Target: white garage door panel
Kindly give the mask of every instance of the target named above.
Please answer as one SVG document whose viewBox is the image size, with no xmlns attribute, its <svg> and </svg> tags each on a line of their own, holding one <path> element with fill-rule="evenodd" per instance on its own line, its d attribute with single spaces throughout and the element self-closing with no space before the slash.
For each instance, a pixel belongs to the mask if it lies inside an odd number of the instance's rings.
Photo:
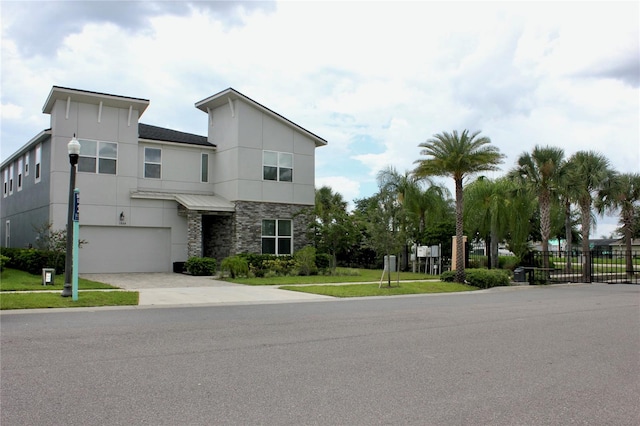
<svg viewBox="0 0 640 426">
<path fill-rule="evenodd" d="M 170 228 L 103 227 L 85 226 L 80 228 L 80 239 L 88 242 L 80 249 L 79 262 L 79 273 L 160 272 L 171 272 L 170 254 L 171 242 Z"/>
</svg>

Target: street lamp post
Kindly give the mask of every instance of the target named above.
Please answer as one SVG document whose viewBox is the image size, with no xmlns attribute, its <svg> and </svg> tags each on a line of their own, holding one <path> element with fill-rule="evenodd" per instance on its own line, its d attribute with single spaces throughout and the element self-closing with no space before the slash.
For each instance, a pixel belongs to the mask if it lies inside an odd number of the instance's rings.
<svg viewBox="0 0 640 426">
<path fill-rule="evenodd" d="M 65 280 L 62 293 L 61 294 L 62 297 L 68 297 L 72 296 L 72 274 L 73 264 L 72 260 L 73 242 L 73 225 L 74 195 L 76 175 L 76 166 L 78 162 L 80 150 L 80 145 L 74 133 L 73 139 L 67 144 L 70 164 L 70 180 L 68 205 L 67 228 L 66 244 L 65 267 Z"/>
</svg>

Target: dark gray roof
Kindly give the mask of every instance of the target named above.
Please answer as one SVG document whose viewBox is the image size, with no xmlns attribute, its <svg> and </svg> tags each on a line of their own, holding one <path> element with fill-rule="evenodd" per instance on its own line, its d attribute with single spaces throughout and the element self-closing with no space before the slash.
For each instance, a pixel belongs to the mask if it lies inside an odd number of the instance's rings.
<svg viewBox="0 0 640 426">
<path fill-rule="evenodd" d="M 139 138 L 144 139 L 170 142 L 204 146 L 211 147 L 215 147 L 215 145 L 208 142 L 207 137 L 160 127 L 156 126 L 139 123 L 138 126 L 139 134 Z"/>
</svg>

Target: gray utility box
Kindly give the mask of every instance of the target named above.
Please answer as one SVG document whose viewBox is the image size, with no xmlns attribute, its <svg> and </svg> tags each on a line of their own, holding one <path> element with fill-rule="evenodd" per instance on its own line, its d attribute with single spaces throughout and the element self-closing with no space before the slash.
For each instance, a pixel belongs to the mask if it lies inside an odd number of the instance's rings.
<svg viewBox="0 0 640 426">
<path fill-rule="evenodd" d="M 395 272 L 396 270 L 396 256 L 392 255 L 390 256 L 386 255 L 388 256 L 384 256 L 384 266 L 385 270 L 391 272 Z"/>
<path fill-rule="evenodd" d="M 42 271 L 42 285 L 54 285 L 55 275 L 55 269 L 51 268 L 43 268 Z"/>
<path fill-rule="evenodd" d="M 517 282 L 524 282 L 526 281 L 526 277 L 525 270 L 524 268 L 519 267 L 514 270 L 514 281 Z"/>
</svg>

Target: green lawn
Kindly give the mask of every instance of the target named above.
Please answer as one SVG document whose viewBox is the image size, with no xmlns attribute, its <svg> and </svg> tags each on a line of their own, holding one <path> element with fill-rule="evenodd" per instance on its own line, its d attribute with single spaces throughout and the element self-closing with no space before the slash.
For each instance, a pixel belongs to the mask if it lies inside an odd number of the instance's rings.
<svg viewBox="0 0 640 426">
<path fill-rule="evenodd" d="M 55 275 L 54 281 L 55 285 L 42 286 L 42 279 L 41 275 L 34 275 L 26 272 L 13 269 L 5 269 L 0 275 L 0 291 L 35 291 L 58 290 L 62 291 L 65 279 L 64 274 Z M 118 289 L 116 287 L 106 284 L 80 278 L 78 279 L 78 288 L 82 290 L 91 289 Z"/>
<path fill-rule="evenodd" d="M 230 282 L 248 285 L 276 285 L 299 284 L 321 284 L 346 283 L 379 282 L 382 275 L 382 270 L 353 269 L 343 268 L 337 268 L 337 275 L 331 275 L 293 276 L 281 276 L 262 278 L 238 278 L 234 279 L 228 278 L 223 279 Z M 413 280 L 427 280 L 431 279 L 438 280 L 440 276 L 426 275 L 422 273 L 400 272 L 400 281 Z M 391 281 L 393 285 L 398 278 L 398 273 L 393 273 Z M 387 276 L 385 273 L 383 285 L 387 280 Z"/>
<path fill-rule="evenodd" d="M 458 292 L 478 290 L 477 287 L 457 283 L 437 282 L 402 282 L 398 283 L 392 283 L 392 287 L 387 287 L 385 282 L 380 289 L 378 284 L 358 284 L 336 285 L 289 286 L 282 286 L 281 289 L 338 297 L 349 297 L 382 296 L 410 294 L 435 293 Z"/>
<path fill-rule="evenodd" d="M 0 295 L 0 310 L 23 309 L 50 308 L 95 307 L 104 306 L 137 305 L 139 297 L 138 292 L 122 291 L 84 291 L 78 293 L 78 301 L 73 301 L 71 297 L 63 297 L 58 293 L 45 293 L 41 292 L 33 293 L 4 293 Z"/>
<path fill-rule="evenodd" d="M 84 307 L 130 305 L 138 305 L 139 292 L 118 291 L 117 287 L 97 282 L 79 278 L 78 283 L 79 292 L 77 301 L 73 301 L 71 297 L 62 297 L 61 293 L 64 285 L 64 275 L 56 275 L 54 281 L 55 285 L 42 286 L 42 277 L 38 275 L 33 275 L 26 272 L 13 269 L 5 269 L 0 275 L 0 299 L 0 310 L 21 309 L 48 308 Z M 117 291 L 84 291 L 87 290 L 113 290 Z M 30 293 L 21 293 L 26 290 Z"/>
</svg>

